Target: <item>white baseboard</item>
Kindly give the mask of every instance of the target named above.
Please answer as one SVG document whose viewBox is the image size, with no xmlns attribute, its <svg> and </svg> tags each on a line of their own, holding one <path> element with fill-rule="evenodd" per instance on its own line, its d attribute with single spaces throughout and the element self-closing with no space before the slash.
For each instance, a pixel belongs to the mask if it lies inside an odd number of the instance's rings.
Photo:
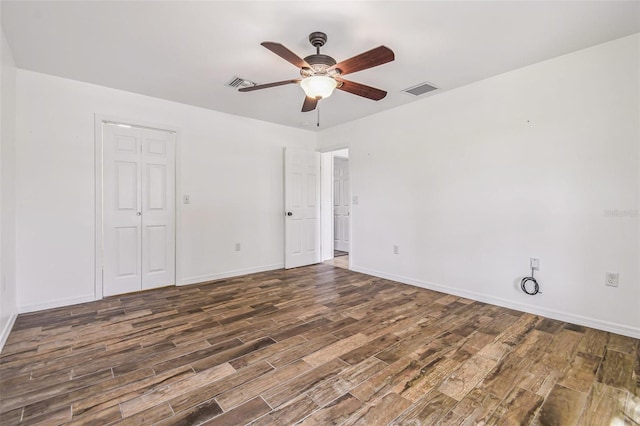
<svg viewBox="0 0 640 426">
<path fill-rule="evenodd" d="M 277 264 L 265 265 L 251 268 L 227 271 L 221 273 L 185 278 L 180 281 L 177 285 L 187 285 L 206 282 L 249 274 L 285 268 L 283 263 L 279 263 Z"/>
<path fill-rule="evenodd" d="M 351 265 L 350 269 L 354 271 L 411 285 L 441 292 L 482 302 L 504 307 L 546 317 L 553 319 L 593 328 L 618 334 L 634 338 L 640 338 L 640 328 L 570 313 L 558 311 L 537 306 L 516 302 L 511 300 L 493 297 L 480 293 L 463 290 L 443 285 L 387 273 L 367 268 Z"/>
<path fill-rule="evenodd" d="M 17 314 L 12 314 L 14 315 L 11 315 L 7 323 L 3 329 L 0 335 L 0 353 L 1 353 L 7 340 L 10 333 L 17 317 Z"/>
<path fill-rule="evenodd" d="M 210 281 L 226 278 L 284 268 L 283 262 L 278 264 L 266 265 L 250 268 L 223 272 L 221 273 L 194 277 L 186 278 L 176 283 L 176 285 L 186 285 Z M 90 302 L 97 300 L 93 294 L 78 297 L 54 300 L 40 303 L 18 306 L 18 313 L 26 313 L 72 305 L 81 303 Z"/>
<path fill-rule="evenodd" d="M 76 304 L 95 301 L 96 300 L 95 296 L 93 294 L 70 298 L 59 299 L 33 304 L 18 306 L 18 313 L 26 313 L 55 308 L 68 306 Z"/>
</svg>

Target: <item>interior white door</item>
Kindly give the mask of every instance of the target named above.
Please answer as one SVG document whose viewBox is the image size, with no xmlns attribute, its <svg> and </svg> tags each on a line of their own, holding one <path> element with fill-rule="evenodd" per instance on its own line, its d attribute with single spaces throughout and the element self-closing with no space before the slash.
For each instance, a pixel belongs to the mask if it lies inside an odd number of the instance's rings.
<svg viewBox="0 0 640 426">
<path fill-rule="evenodd" d="M 107 296 L 141 290 L 141 219 L 140 215 L 141 195 L 140 138 L 137 129 L 120 127 L 112 125 L 103 125 L 103 294 Z"/>
<path fill-rule="evenodd" d="M 103 200 L 102 204 L 103 218 L 103 295 L 107 296 L 174 284 L 175 278 L 175 145 L 173 132 L 121 126 L 103 123 Z"/>
<path fill-rule="evenodd" d="M 144 129 L 140 129 L 142 146 L 141 152 L 142 184 L 142 278 L 141 289 L 148 289 L 175 284 L 175 222 L 174 218 L 175 206 L 175 146 L 173 133 Z"/>
<path fill-rule="evenodd" d="M 285 148 L 284 157 L 285 187 L 285 268 L 292 268 L 317 263 L 321 261 L 320 242 L 320 156 L 317 152 L 291 148 Z"/>
<path fill-rule="evenodd" d="M 349 251 L 349 225 L 350 221 L 349 198 L 349 178 L 348 159 L 339 157 L 334 157 L 334 249 L 347 252 Z"/>
</svg>

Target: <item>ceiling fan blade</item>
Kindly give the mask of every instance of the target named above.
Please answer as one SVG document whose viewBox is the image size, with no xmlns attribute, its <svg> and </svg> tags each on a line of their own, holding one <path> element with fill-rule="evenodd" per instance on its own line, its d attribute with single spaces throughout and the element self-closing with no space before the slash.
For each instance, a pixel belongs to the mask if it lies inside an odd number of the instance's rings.
<svg viewBox="0 0 640 426">
<path fill-rule="evenodd" d="M 271 42 L 264 42 L 260 44 L 277 55 L 299 68 L 311 68 L 309 64 L 303 59 L 291 51 L 283 45 L 279 43 Z"/>
<path fill-rule="evenodd" d="M 291 80 L 288 80 L 270 83 L 264 84 L 248 87 L 240 88 L 239 91 L 242 92 L 247 92 L 273 87 L 284 85 L 288 84 L 299 83 L 301 79 L 295 79 Z"/>
<path fill-rule="evenodd" d="M 387 94 L 387 92 L 373 87 L 351 81 L 346 80 L 339 78 L 335 79 L 343 84 L 339 87 L 337 89 L 351 93 L 360 96 L 377 101 L 383 99 Z"/>
<path fill-rule="evenodd" d="M 338 63 L 327 70 L 339 69 L 341 71 L 341 75 L 345 75 L 377 66 L 394 60 L 395 56 L 393 51 L 385 46 L 380 46 L 378 47 Z"/>
<path fill-rule="evenodd" d="M 302 108 L 302 112 L 308 112 L 316 109 L 318 101 L 319 100 L 314 98 L 306 96 Z"/>
</svg>

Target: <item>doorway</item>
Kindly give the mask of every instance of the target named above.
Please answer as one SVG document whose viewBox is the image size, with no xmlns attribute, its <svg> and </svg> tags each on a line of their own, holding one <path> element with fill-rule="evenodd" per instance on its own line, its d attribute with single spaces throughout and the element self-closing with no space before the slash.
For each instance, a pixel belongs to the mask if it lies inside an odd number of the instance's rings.
<svg viewBox="0 0 640 426">
<path fill-rule="evenodd" d="M 156 288 L 175 284 L 175 151 L 175 132 L 106 121 L 100 121 L 100 135 L 96 138 L 97 150 L 101 155 L 100 162 L 96 157 L 97 173 L 97 210 L 98 214 L 96 235 L 97 251 L 96 273 L 99 278 L 96 282 L 96 298 Z"/>
<path fill-rule="evenodd" d="M 351 204 L 349 170 L 349 149 L 342 149 L 322 154 L 322 223 L 323 261 L 338 267 L 349 269 L 352 251 L 351 236 Z"/>
</svg>

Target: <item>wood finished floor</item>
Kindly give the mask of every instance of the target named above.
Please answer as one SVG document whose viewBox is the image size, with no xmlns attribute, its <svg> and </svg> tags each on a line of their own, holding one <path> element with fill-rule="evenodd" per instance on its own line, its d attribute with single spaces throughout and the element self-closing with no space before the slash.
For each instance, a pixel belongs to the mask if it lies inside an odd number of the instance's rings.
<svg viewBox="0 0 640 426">
<path fill-rule="evenodd" d="M 640 421 L 640 360 L 638 340 L 367 276 L 324 264 L 292 270 L 267 272 L 200 285 L 167 288 L 19 316 L 0 358 L 0 424 L 150 424 L 275 425 L 302 424 L 385 425 L 531 424 L 548 425 L 637 425 Z"/>
<path fill-rule="evenodd" d="M 330 265 L 340 268 L 349 269 L 349 256 L 347 255 L 342 255 L 344 256 L 335 257 L 332 259 L 326 261 L 323 263 Z"/>
</svg>

